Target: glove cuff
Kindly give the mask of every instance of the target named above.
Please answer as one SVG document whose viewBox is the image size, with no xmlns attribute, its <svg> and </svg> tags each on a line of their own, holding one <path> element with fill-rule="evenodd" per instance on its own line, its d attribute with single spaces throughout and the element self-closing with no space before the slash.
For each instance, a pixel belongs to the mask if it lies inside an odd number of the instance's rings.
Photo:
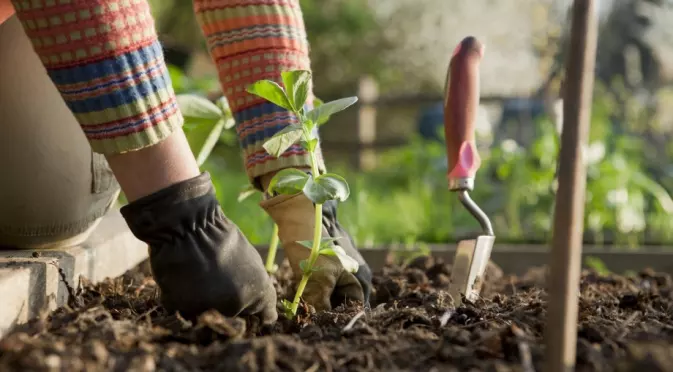
<svg viewBox="0 0 673 372">
<path fill-rule="evenodd" d="M 215 216 L 221 213 L 209 173 L 204 171 L 201 175 L 173 185 L 136 200 L 121 208 L 120 211 L 133 234 L 140 240 L 152 245 L 164 240 L 183 236 L 188 230 L 192 230 L 213 221 Z"/>
</svg>

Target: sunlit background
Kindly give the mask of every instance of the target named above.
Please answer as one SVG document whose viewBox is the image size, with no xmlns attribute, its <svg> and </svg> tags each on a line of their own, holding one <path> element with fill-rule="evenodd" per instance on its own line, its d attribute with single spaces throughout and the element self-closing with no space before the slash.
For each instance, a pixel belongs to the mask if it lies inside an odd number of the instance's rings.
<svg viewBox="0 0 673 372">
<path fill-rule="evenodd" d="M 351 185 L 351 197 L 339 207 L 339 217 L 361 247 L 385 244 L 449 243 L 479 227 L 447 189 L 445 148 L 443 144 L 441 99 L 450 52 L 465 35 L 478 36 L 487 46 L 481 70 L 482 109 L 477 127 L 477 141 L 483 161 L 472 196 L 491 218 L 499 242 L 545 242 L 550 238 L 555 194 L 559 133 L 563 123 L 562 106 L 558 98 L 566 52 L 570 0 L 465 1 L 427 0 L 301 0 L 310 46 L 316 96 L 324 100 L 375 92 L 375 100 L 361 99 L 358 105 L 335 116 L 321 130 L 321 140 L 328 167 L 343 174 Z M 600 1 L 600 29 L 590 143 L 586 150 L 588 173 L 584 240 L 594 244 L 615 244 L 631 246 L 672 242 L 673 143 L 673 35 L 669 25 L 673 20 L 673 7 L 664 0 Z M 176 92 L 193 93 L 216 99 L 220 97 L 216 74 L 193 16 L 190 0 L 151 0 Z M 225 131 L 203 169 L 211 171 L 225 212 L 255 245 L 269 242 L 273 224 L 259 206 L 259 193 L 239 202 L 239 194 L 248 184 L 234 131 Z M 203 141 L 209 128 L 188 127 L 188 135 L 195 150 Z"/>
</svg>

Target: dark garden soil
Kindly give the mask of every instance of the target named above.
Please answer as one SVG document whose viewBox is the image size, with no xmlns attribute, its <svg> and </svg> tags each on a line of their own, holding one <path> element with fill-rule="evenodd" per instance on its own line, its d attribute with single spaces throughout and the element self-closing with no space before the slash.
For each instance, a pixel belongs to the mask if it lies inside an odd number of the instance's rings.
<svg viewBox="0 0 673 372">
<path fill-rule="evenodd" d="M 157 302 L 156 285 L 141 267 L 119 278 L 94 286 L 82 283 L 70 306 L 45 315 L 4 338 L 0 343 L 0 371 L 354 371 L 544 371 L 542 360 L 544 349 L 542 342 L 545 313 L 544 270 L 535 268 L 523 277 L 504 277 L 491 266 L 482 300 L 453 310 L 446 289 L 450 266 L 422 257 L 405 268 L 390 265 L 375 277 L 372 311 L 360 317 L 361 307 L 353 306 L 315 314 L 305 307 L 297 321 L 282 319 L 270 330 L 260 326 L 253 319 L 227 318 L 215 312 L 203 314 L 198 321 L 191 322 L 164 311 Z M 673 371 L 673 283 L 670 276 L 649 272 L 627 277 L 584 272 L 581 284 L 577 353 L 578 371 Z M 279 294 L 289 297 L 292 287 L 286 266 L 276 275 Z"/>
</svg>

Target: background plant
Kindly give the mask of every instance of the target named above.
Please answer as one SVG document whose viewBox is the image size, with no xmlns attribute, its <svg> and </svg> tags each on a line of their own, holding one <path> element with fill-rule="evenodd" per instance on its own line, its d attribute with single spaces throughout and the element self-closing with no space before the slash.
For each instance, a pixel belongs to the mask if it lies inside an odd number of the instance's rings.
<svg viewBox="0 0 673 372">
<path fill-rule="evenodd" d="M 659 74 L 666 70 L 665 59 L 659 60 L 657 69 L 648 62 L 631 69 L 627 63 L 627 43 L 660 48 L 667 43 L 654 45 L 646 40 L 661 19 L 653 23 L 652 16 L 623 10 L 637 2 L 644 3 L 649 0 L 630 0 L 604 18 L 604 31 L 599 40 L 599 80 L 596 87 L 591 139 L 586 212 L 586 240 L 592 242 L 639 244 L 673 242 L 673 228 L 668 195 L 673 189 L 673 168 L 668 160 L 673 156 L 670 127 L 671 115 L 659 112 L 662 108 L 673 107 L 673 89 L 657 76 L 649 75 L 638 81 L 629 70 L 645 70 Z M 319 94 L 331 96 L 356 89 L 352 83 L 362 74 L 372 74 L 381 84 L 381 93 L 431 91 L 417 72 L 435 71 L 425 65 L 428 60 L 440 65 L 446 54 L 434 40 L 419 40 L 419 33 L 437 35 L 433 16 L 447 28 L 446 17 L 464 20 L 442 35 L 459 35 L 462 25 L 484 15 L 480 5 L 456 5 L 434 0 L 410 3 L 387 16 L 384 7 L 393 8 L 401 2 L 363 2 L 347 0 L 326 0 L 318 7 L 315 0 L 301 0 L 311 48 L 312 67 Z M 360 246 L 415 242 L 444 243 L 478 227 L 446 191 L 443 144 L 413 138 L 405 133 L 406 145 L 381 153 L 379 167 L 366 175 L 349 168 L 334 168 L 340 156 L 329 154 L 331 167 L 350 180 L 350 197 L 340 206 L 340 218 Z M 485 171 L 479 172 L 477 194 L 492 219 L 500 242 L 544 242 L 548 237 L 554 200 L 558 135 L 544 116 L 522 129 L 537 131 L 533 142 L 505 137 L 482 149 Z M 254 194 L 239 202 L 239 184 L 248 184 L 234 131 L 223 131 L 222 136 L 203 165 L 203 169 L 210 171 L 224 210 L 255 245 L 269 244 L 274 225 L 257 205 L 260 195 Z M 543 13 L 538 6 L 529 8 L 538 14 L 534 35 L 541 35 L 543 40 L 530 48 L 544 60 L 543 74 L 562 58 L 565 12 L 560 3 L 545 0 L 534 2 L 540 5 L 559 4 Z M 215 76 L 209 79 L 189 79 L 177 69 L 170 68 L 175 90 L 180 93 L 208 94 L 219 86 Z M 175 39 L 173 35 L 184 36 L 191 48 L 205 50 L 198 28 L 168 20 L 159 22 L 162 39 Z M 398 112 L 391 109 L 381 110 L 380 133 L 385 134 L 414 126 L 411 119 L 395 119 L 396 127 L 389 125 Z M 502 76 L 503 95 L 517 95 L 522 84 L 497 68 L 497 73 Z M 175 13 L 192 20 L 193 14 L 179 10 L 180 0 L 173 0 L 155 5 L 162 14 Z M 502 63 L 515 66 L 509 59 L 524 56 L 526 47 L 512 48 L 495 39 L 506 57 Z M 481 30 L 492 35 L 491 29 L 507 30 L 502 24 L 494 22 Z M 187 134 L 197 154 L 201 141 L 192 139 L 199 131 Z M 401 54 L 398 43 L 420 42 Z M 454 12 L 437 12 L 439 2 Z M 645 27 L 632 24 L 634 19 L 647 21 Z M 507 36 L 508 44 L 523 40 Z M 350 115 L 342 115 L 338 121 L 350 121 Z M 657 53 L 645 52 L 644 61 Z M 524 18 L 529 15 L 516 9 L 516 13 Z M 491 84 L 502 79 L 483 79 Z M 442 81 L 435 79 L 434 84 L 441 87 Z M 659 82 L 655 88 L 648 81 Z M 194 40 L 187 38 L 194 31 Z"/>
</svg>

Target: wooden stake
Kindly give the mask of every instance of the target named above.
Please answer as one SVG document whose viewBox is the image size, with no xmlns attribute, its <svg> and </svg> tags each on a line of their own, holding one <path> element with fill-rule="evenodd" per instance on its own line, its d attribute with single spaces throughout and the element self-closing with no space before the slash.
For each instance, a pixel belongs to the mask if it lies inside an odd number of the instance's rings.
<svg viewBox="0 0 673 372">
<path fill-rule="evenodd" d="M 575 370 L 579 280 L 580 276 L 586 177 L 583 150 L 587 142 L 590 121 L 597 37 L 597 12 L 595 0 L 573 0 L 571 39 L 566 67 L 566 79 L 563 110 L 564 121 L 561 141 L 558 188 L 556 197 L 550 269 L 548 280 L 548 302 L 546 334 L 546 372 L 567 372 Z"/>
</svg>

